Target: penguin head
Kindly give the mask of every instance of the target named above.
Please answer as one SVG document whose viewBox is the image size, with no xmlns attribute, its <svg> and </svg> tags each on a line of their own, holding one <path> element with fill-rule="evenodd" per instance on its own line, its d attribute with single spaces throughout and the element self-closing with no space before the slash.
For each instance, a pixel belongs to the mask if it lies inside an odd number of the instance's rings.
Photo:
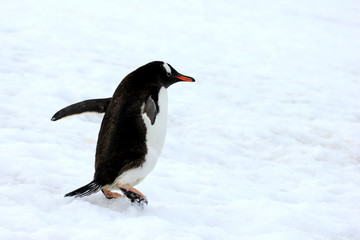
<svg viewBox="0 0 360 240">
<path fill-rule="evenodd" d="M 171 65 L 166 63 L 167 62 L 161 62 L 160 64 L 162 68 L 162 70 L 160 76 L 160 81 L 165 88 L 166 86 L 166 88 L 175 83 L 178 82 L 184 81 L 185 82 L 195 82 L 195 79 L 191 77 L 181 74 L 174 69 Z"/>
<path fill-rule="evenodd" d="M 147 64 L 143 66 L 144 70 L 146 69 L 147 75 L 148 76 L 152 76 L 156 84 L 163 86 L 167 88 L 171 85 L 177 82 L 195 82 L 194 78 L 181 74 L 174 69 L 170 64 L 160 61 L 155 61 Z"/>
</svg>

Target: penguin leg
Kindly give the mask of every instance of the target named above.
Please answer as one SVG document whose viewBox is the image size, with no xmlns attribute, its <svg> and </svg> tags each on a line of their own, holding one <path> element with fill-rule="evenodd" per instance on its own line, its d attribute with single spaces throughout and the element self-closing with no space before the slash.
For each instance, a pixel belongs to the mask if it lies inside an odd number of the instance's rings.
<svg viewBox="0 0 360 240">
<path fill-rule="evenodd" d="M 112 192 L 109 190 L 105 188 L 102 188 L 101 190 L 107 199 L 109 199 L 122 197 L 124 196 L 118 193 Z"/>
<path fill-rule="evenodd" d="M 122 192 L 123 190 L 124 195 L 129 198 L 132 203 L 137 203 L 140 205 L 147 205 L 148 203 L 148 201 L 145 195 L 144 196 L 141 192 L 129 185 L 118 185 L 118 186 Z"/>
</svg>

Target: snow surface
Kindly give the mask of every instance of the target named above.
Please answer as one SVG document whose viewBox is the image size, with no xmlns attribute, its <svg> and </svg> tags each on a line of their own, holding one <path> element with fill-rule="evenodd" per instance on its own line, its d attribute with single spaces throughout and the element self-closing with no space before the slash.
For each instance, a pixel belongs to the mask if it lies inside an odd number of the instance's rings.
<svg viewBox="0 0 360 240">
<path fill-rule="evenodd" d="M 256 240 L 307 239 L 360 239 L 360 4 L 358 0 L 247 1 L 243 0 L 202 1 L 196 0 L 169 1 L 65 0 L 18 0 L 0 2 L 0 150 L 1 154 L 0 183 L 0 239 L 189 239 L 252 239 Z M 84 99 L 109 97 L 126 74 L 153 60 L 166 61 L 181 73 L 194 77 L 196 83 L 179 83 L 169 88 L 169 117 L 167 137 L 163 152 L 154 171 L 137 187 L 149 198 L 149 205 L 143 210 L 131 206 L 126 199 L 108 200 L 100 193 L 81 199 L 63 198 L 64 194 L 92 181 L 95 148 L 102 115 L 86 114 L 51 122 L 50 117 L 61 108 Z"/>
</svg>

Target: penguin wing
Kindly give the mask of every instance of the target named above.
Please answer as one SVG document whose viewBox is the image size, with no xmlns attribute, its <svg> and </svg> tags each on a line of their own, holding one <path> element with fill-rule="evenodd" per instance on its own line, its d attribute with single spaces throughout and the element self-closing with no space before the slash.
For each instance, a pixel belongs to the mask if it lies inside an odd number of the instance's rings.
<svg viewBox="0 0 360 240">
<path fill-rule="evenodd" d="M 146 101 L 145 104 L 145 106 L 143 112 L 146 113 L 146 114 L 150 120 L 152 125 L 155 123 L 156 116 L 158 112 L 158 110 L 154 101 L 151 97 L 151 94 Z"/>
<path fill-rule="evenodd" d="M 109 104 L 111 100 L 111 98 L 105 98 L 103 99 L 95 99 L 87 100 L 73 104 L 62 109 L 55 113 L 51 120 L 54 121 L 61 119 L 61 118 L 76 114 L 80 114 L 86 112 L 91 112 L 104 113 L 108 107 Z"/>
</svg>

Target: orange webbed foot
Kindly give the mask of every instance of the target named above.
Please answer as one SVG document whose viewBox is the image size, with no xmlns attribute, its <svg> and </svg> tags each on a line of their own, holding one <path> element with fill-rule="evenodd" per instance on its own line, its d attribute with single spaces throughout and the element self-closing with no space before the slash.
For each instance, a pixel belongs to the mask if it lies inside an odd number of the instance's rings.
<svg viewBox="0 0 360 240">
<path fill-rule="evenodd" d="M 123 197 L 123 195 L 119 193 L 113 192 L 112 192 L 109 190 L 105 188 L 102 188 L 101 190 L 107 199 L 111 199 L 116 198 Z"/>
</svg>

